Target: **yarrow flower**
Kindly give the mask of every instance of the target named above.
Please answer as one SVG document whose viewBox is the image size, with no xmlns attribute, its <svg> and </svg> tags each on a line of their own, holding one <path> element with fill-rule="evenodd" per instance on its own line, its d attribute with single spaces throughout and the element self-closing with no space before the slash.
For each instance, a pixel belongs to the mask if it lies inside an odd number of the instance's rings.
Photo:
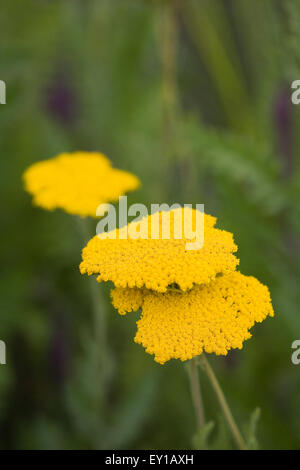
<svg viewBox="0 0 300 470">
<path fill-rule="evenodd" d="M 112 281 L 116 287 L 134 287 L 151 289 L 160 292 L 166 292 L 168 287 L 175 284 L 183 291 L 190 289 L 196 284 L 205 284 L 222 274 L 231 273 L 240 261 L 233 254 L 237 249 L 231 233 L 214 228 L 216 221 L 214 217 L 204 214 L 204 223 L 205 241 L 201 250 L 186 250 L 186 242 L 191 240 L 184 237 L 184 229 L 180 239 L 175 238 L 176 232 L 176 224 L 180 223 L 184 224 L 184 216 L 176 217 L 181 212 L 186 214 L 189 210 L 194 217 L 197 211 L 187 208 L 170 210 L 170 226 L 169 239 L 164 239 L 162 229 L 165 211 L 150 215 L 138 222 L 132 222 L 123 228 L 94 236 L 83 251 L 83 260 L 80 266 L 82 274 L 98 274 L 97 281 Z M 143 226 L 146 221 L 148 229 L 148 239 L 141 238 L 133 239 L 130 234 L 137 231 L 136 225 Z M 151 238 L 151 229 L 156 220 L 157 215 L 159 215 L 159 222 L 158 239 Z"/>
<path fill-rule="evenodd" d="M 185 361 L 199 355 L 203 352 L 226 355 L 230 349 L 237 348 L 241 349 L 244 341 L 251 337 L 250 328 L 257 322 L 261 322 L 269 315 L 274 315 L 268 288 L 252 277 L 245 276 L 236 270 L 239 261 L 234 254 L 237 249 L 231 233 L 215 228 L 216 219 L 204 213 L 204 246 L 198 250 L 187 251 L 185 247 L 186 240 L 184 236 L 179 240 L 174 237 L 177 220 L 176 212 L 184 209 L 176 209 L 172 212 L 170 240 L 156 239 L 130 239 L 130 225 L 112 233 L 93 237 L 83 250 L 80 268 L 82 274 L 98 274 L 97 281 L 112 281 L 116 287 L 111 291 L 112 303 L 121 315 L 141 309 L 141 317 L 138 321 L 135 342 L 142 344 L 149 354 L 153 354 L 156 361 L 162 364 L 173 358 Z M 123 239 L 119 233 L 127 229 L 127 239 Z M 149 215 L 148 220 L 150 227 L 155 215 Z"/>
<path fill-rule="evenodd" d="M 71 153 L 63 153 L 53 158 L 35 163 L 26 170 L 23 176 L 26 190 L 32 195 L 34 204 L 48 210 L 61 209 L 71 214 L 82 216 L 90 216 L 95 217 L 97 208 L 100 204 L 116 201 L 122 195 L 129 191 L 135 190 L 140 184 L 138 178 L 131 173 L 113 168 L 109 160 L 105 155 L 95 152 L 75 152 Z"/>
</svg>

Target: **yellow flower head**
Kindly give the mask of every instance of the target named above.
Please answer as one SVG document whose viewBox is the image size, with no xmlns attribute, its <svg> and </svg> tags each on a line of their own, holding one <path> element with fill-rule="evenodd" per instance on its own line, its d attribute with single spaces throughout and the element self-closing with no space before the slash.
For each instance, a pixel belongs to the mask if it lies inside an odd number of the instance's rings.
<svg viewBox="0 0 300 470">
<path fill-rule="evenodd" d="M 237 249 L 231 233 L 214 228 L 216 219 L 209 215 L 204 214 L 204 244 L 201 249 L 187 250 L 185 245 L 193 238 L 186 238 L 183 228 L 180 232 L 182 236 L 178 240 L 178 225 L 184 225 L 184 216 L 177 218 L 178 214 L 189 209 L 178 208 L 169 212 L 170 218 L 170 228 L 169 239 L 164 238 L 163 230 L 165 211 L 150 215 L 138 222 L 132 222 L 123 228 L 107 233 L 92 238 L 84 249 L 82 255 L 83 260 L 80 266 L 81 273 L 98 274 L 97 281 L 112 281 L 116 287 L 145 287 L 160 292 L 166 292 L 168 287 L 175 284 L 183 291 L 190 289 L 195 285 L 206 284 L 222 274 L 227 274 L 234 271 L 239 261 L 233 254 Z M 159 216 L 158 225 L 159 229 L 157 239 L 150 238 L 153 225 Z M 148 232 L 148 238 L 133 238 L 137 231 L 138 225 L 145 236 Z M 194 220 L 197 210 L 190 210 Z"/>
<path fill-rule="evenodd" d="M 156 361 L 162 364 L 172 358 L 185 361 L 204 352 L 225 355 L 231 348 L 242 348 L 243 342 L 252 336 L 249 331 L 255 322 L 261 322 L 269 315 L 274 315 L 268 288 L 252 277 L 247 277 L 236 271 L 238 260 L 234 255 L 237 248 L 233 240 L 232 234 L 215 228 L 216 219 L 204 213 L 204 243 L 202 248 L 190 251 L 185 248 L 187 239 L 183 234 L 180 240 L 175 235 L 185 219 L 177 217 L 183 209 L 175 209 L 170 212 L 170 239 L 163 239 L 162 234 L 164 225 L 163 212 L 159 216 L 159 239 L 150 239 L 151 229 L 158 214 L 152 215 L 114 231 L 94 237 L 84 249 L 82 254 L 81 273 L 98 274 L 98 281 L 112 281 L 115 286 L 111 293 L 113 306 L 123 315 L 141 308 L 142 312 L 134 342 L 142 344 L 148 353 L 154 355 Z M 194 220 L 197 211 L 190 210 Z M 141 235 L 149 234 L 147 239 Z"/>
<path fill-rule="evenodd" d="M 159 293 L 145 289 L 116 288 L 111 292 L 113 305 L 122 314 L 142 308 L 141 318 L 137 323 L 138 328 L 134 341 L 143 345 L 147 353 L 154 354 L 156 361 L 162 364 L 173 358 L 185 361 L 204 352 L 220 355 L 226 355 L 229 349 L 236 348 L 241 349 L 244 341 L 251 337 L 249 330 L 255 323 L 263 321 L 268 315 L 274 316 L 268 289 L 253 277 L 246 277 L 237 271 L 217 278 L 214 282 L 201 286 L 197 286 L 188 292 L 172 291 L 165 293 Z"/>
<path fill-rule="evenodd" d="M 24 173 L 25 188 L 33 197 L 33 203 L 47 210 L 62 209 L 71 214 L 83 216 L 96 216 L 97 207 L 101 204 L 116 200 L 122 195 L 137 188 L 140 184 L 138 178 L 130 173 L 113 168 L 107 157 L 100 153 L 92 152 L 62 153 L 54 158 L 38 162 L 30 166 Z"/>
</svg>

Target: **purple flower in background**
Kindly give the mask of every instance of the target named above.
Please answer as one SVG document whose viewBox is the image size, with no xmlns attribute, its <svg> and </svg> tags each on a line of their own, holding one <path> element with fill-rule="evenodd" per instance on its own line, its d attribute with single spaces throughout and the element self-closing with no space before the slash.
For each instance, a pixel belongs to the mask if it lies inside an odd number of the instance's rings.
<svg viewBox="0 0 300 470">
<path fill-rule="evenodd" d="M 71 80 L 66 78 L 73 75 L 59 72 L 53 79 L 48 88 L 46 96 L 46 107 L 49 113 L 57 120 L 64 124 L 68 125 L 73 123 L 75 114 L 76 106 L 75 93 L 74 93 Z"/>
</svg>

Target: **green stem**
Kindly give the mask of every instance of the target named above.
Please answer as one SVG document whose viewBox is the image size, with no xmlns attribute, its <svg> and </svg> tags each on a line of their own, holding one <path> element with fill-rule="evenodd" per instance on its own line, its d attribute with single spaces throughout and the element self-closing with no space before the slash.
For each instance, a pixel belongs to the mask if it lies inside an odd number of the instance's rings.
<svg viewBox="0 0 300 470">
<path fill-rule="evenodd" d="M 177 33 L 177 24 L 174 7 L 173 5 L 163 5 L 161 12 L 161 48 L 162 80 L 162 85 L 163 101 L 165 117 L 164 121 L 166 126 L 171 126 L 177 103 L 177 82 L 176 78 L 177 74 L 177 44 L 178 40 Z"/>
<path fill-rule="evenodd" d="M 164 191 L 160 196 L 167 197 L 164 193 L 165 189 L 165 181 L 169 181 L 170 166 L 174 167 L 174 161 L 176 154 L 176 150 L 174 147 L 174 137 L 176 130 L 176 123 L 178 112 L 178 98 L 177 75 L 177 61 L 178 27 L 176 13 L 176 6 L 174 2 L 168 2 L 158 6 L 158 31 L 157 46 L 160 54 L 161 68 L 161 93 L 162 115 L 162 125 L 161 130 L 162 136 L 162 154 L 161 163 L 162 167 L 160 172 L 162 180 L 161 191 Z"/>
<path fill-rule="evenodd" d="M 205 422 L 205 417 L 201 391 L 197 366 L 197 363 L 195 359 L 192 359 L 188 364 L 189 368 L 188 368 L 190 383 L 190 387 L 192 399 L 194 407 L 197 425 L 198 432 L 204 426 Z"/>
<path fill-rule="evenodd" d="M 230 29 L 227 24 L 226 11 L 222 11 L 222 2 L 213 2 L 210 0 L 203 3 L 196 0 L 182 3 L 182 17 L 186 27 L 187 31 L 199 52 L 202 60 L 206 65 L 221 99 L 229 122 L 234 129 L 248 133 L 253 131 L 255 127 L 252 108 L 242 74 L 237 65 L 238 61 L 238 56 L 236 50 L 231 46 L 234 46 L 234 41 L 230 39 Z M 223 27 L 219 24 L 222 20 Z M 232 57 L 237 57 L 236 61 Z"/>
<path fill-rule="evenodd" d="M 107 353 L 107 345 L 106 322 L 106 308 L 102 293 L 102 289 L 93 277 L 88 280 L 91 298 L 93 315 L 94 337 L 97 346 L 96 349 L 97 357 L 96 363 L 100 373 L 104 376 L 104 371 L 108 368 Z M 88 220 L 81 218 L 77 218 L 78 220 L 80 229 L 84 244 L 86 244 L 91 237 L 91 234 L 88 225 Z"/>
<path fill-rule="evenodd" d="M 99 358 L 99 365 L 101 364 L 104 369 L 106 365 L 107 340 L 106 339 L 107 336 L 106 331 L 106 312 L 101 286 L 97 283 L 95 279 L 89 279 L 90 283 L 90 289 L 93 308 L 94 324 L 94 332 L 96 341 L 98 346 Z"/>
<path fill-rule="evenodd" d="M 242 435 L 240 432 L 231 412 L 224 394 L 216 376 L 206 357 L 203 352 L 198 359 L 198 363 L 205 371 L 209 379 L 218 399 L 221 408 L 225 418 L 231 431 L 233 437 L 237 445 L 240 450 L 247 450 L 246 444 Z"/>
<path fill-rule="evenodd" d="M 161 104 L 162 108 L 161 147 L 162 155 L 160 173 L 161 181 L 160 198 L 165 198 L 173 200 L 178 197 L 185 198 L 187 197 L 194 198 L 197 184 L 196 171 L 193 156 L 190 152 L 185 150 L 185 144 L 178 152 L 178 132 L 184 119 L 180 97 L 180 89 L 178 81 L 178 61 L 180 41 L 180 6 L 182 2 L 175 0 L 162 2 L 157 9 L 158 13 L 158 39 L 157 47 L 160 55 L 161 67 Z M 176 173 L 177 182 L 176 187 L 170 183 Z M 188 179 L 190 185 L 185 185 Z"/>
</svg>

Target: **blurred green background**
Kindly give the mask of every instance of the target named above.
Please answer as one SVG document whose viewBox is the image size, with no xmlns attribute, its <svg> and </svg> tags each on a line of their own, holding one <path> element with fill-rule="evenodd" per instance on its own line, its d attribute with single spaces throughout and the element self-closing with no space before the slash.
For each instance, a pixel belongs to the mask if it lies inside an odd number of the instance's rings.
<svg viewBox="0 0 300 470">
<path fill-rule="evenodd" d="M 299 147 L 300 107 L 291 104 L 291 82 L 300 78 L 300 3 L 296 0 L 181 0 L 168 2 L 144 0 L 1 0 L 0 33 L 0 78 L 7 84 L 7 105 L 0 105 L 1 199 L 0 338 L 7 343 L 7 365 L 0 365 L 0 449 L 96 449 L 191 449 L 196 426 L 185 368 L 178 360 L 160 366 L 133 341 L 138 313 L 120 317 L 109 304 L 109 286 L 103 286 L 107 310 L 109 357 L 105 382 L 96 372 L 97 348 L 94 338 L 89 279 L 79 274 L 80 252 L 84 244 L 75 218 L 59 211 L 47 212 L 32 206 L 30 196 L 24 192 L 21 176 L 26 167 L 37 160 L 49 158 L 63 151 L 98 150 L 108 155 L 116 167 L 134 172 L 142 181 L 142 188 L 129 196 L 129 201 L 147 203 L 205 203 L 205 211 L 218 217 L 218 227 L 232 231 L 238 244 L 241 272 L 255 276 L 270 287 L 276 316 L 253 328 L 253 336 L 240 351 L 234 351 L 225 358 L 211 358 L 234 414 L 245 434 L 253 427 L 253 412 L 258 406 L 261 410 L 256 436 L 260 449 L 296 449 L 300 447 L 300 368 L 291 363 L 291 342 L 300 338 L 299 240 L 300 228 L 299 192 L 300 186 Z M 216 422 L 208 442 L 211 448 L 229 448 L 233 446 L 208 383 L 204 376 L 202 382 L 207 419 Z M 97 221 L 90 221 L 92 236 Z"/>
</svg>

